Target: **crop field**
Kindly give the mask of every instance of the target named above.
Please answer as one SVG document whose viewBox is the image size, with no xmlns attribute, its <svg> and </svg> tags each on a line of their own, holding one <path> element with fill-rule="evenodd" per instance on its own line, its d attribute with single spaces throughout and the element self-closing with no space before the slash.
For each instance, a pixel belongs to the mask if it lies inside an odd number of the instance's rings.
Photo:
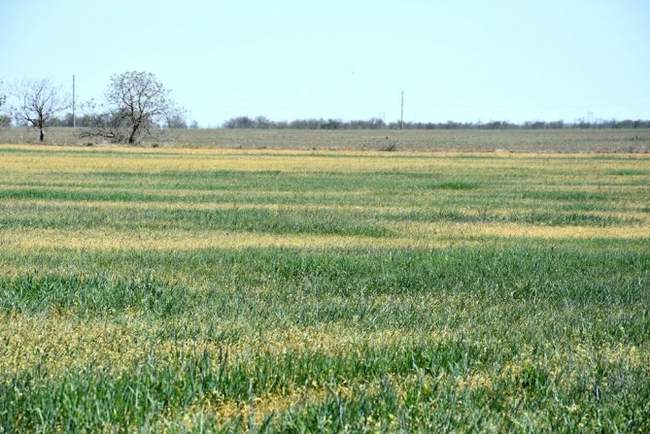
<svg viewBox="0 0 650 434">
<path fill-rule="evenodd" d="M 200 432 L 204 431 L 303 432 L 650 432 L 650 155 L 625 153 L 400 152 L 256 149 L 85 147 L 2 145 L 0 149 L 0 433 L 74 431 Z"/>
<path fill-rule="evenodd" d="M 159 137 L 147 139 L 146 145 L 156 144 L 160 146 L 259 149 L 339 150 L 381 150 L 392 149 L 400 151 L 461 151 L 566 152 L 599 152 L 650 153 L 650 129 L 558 129 L 473 130 L 469 129 L 433 130 L 318 130 L 274 129 L 167 129 Z M 62 145 L 95 143 L 97 139 L 79 138 L 74 129 L 61 127 L 47 129 L 46 139 L 47 143 Z M 34 129 L 20 128 L 0 128 L 0 143 L 36 143 L 38 136 Z"/>
</svg>

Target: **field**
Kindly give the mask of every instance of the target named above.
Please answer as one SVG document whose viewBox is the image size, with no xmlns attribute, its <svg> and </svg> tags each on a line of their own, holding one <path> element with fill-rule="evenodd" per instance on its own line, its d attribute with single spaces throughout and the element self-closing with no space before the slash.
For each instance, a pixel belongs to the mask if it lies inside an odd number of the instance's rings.
<svg viewBox="0 0 650 434">
<path fill-rule="evenodd" d="M 490 151 L 501 150 L 519 152 L 607 152 L 650 153 L 650 129 L 615 129 L 501 130 L 307 130 L 203 129 L 171 129 L 155 139 L 147 140 L 146 145 L 157 144 L 161 146 L 188 147 L 216 147 L 257 149 L 358 150 L 382 150 L 386 149 L 426 151 Z M 79 144 L 96 143 L 91 139 L 80 139 L 72 128 L 52 128 L 47 130 L 46 138 L 49 144 Z M 0 128 L 0 143 L 36 143 L 37 135 L 33 129 L 19 128 Z"/>
<path fill-rule="evenodd" d="M 84 147 L 5 145 L 0 146 L 0 432 L 105 431 L 442 432 L 650 432 L 650 155 L 615 153 L 403 152 L 256 149 Z"/>
</svg>

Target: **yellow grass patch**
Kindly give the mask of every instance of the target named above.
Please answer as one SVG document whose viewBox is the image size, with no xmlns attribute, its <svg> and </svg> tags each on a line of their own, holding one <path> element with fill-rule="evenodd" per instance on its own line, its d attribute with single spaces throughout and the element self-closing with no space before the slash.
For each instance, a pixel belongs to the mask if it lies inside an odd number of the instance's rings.
<svg viewBox="0 0 650 434">
<path fill-rule="evenodd" d="M 475 372 L 459 378 L 457 383 L 457 387 L 462 390 L 475 391 L 479 389 L 485 389 L 489 390 L 493 387 L 492 379 L 487 373 L 483 372 Z"/>
<path fill-rule="evenodd" d="M 211 248 L 232 249 L 280 247 L 317 249 L 338 248 L 420 248 L 427 249 L 480 244 L 482 237 L 510 239 L 596 239 L 601 238 L 650 240 L 650 226 L 620 226 L 608 227 L 586 226 L 554 226 L 515 224 L 435 223 L 386 223 L 402 236 L 379 238 L 374 237 L 318 234 L 276 234 L 256 232 L 217 231 L 153 230 L 132 231 L 101 229 L 68 230 L 58 229 L 13 229 L 0 231 L 0 247 L 7 249 L 29 250 L 42 249 L 70 249 L 80 251 L 101 251 L 124 250 L 149 251 L 186 251 Z"/>
<path fill-rule="evenodd" d="M 77 231 L 63 230 L 39 229 L 35 230 L 6 230 L 0 232 L 0 247 L 24 250 L 65 248 L 81 251 L 104 250 L 173 251 L 183 251 L 212 248 L 233 249 L 278 247 L 318 249 L 323 248 L 351 248 L 446 247 L 464 242 L 460 240 L 449 240 L 441 238 L 426 240 L 418 240 L 410 238 L 378 238 L 358 236 L 299 234 L 275 234 L 252 232 L 209 231 L 195 232 L 178 230 L 170 231 L 160 231 L 150 230 L 138 232 L 113 230 L 81 230 Z"/>
<path fill-rule="evenodd" d="M 38 150 L 52 150 L 52 155 L 26 154 L 5 154 L 0 162 L 0 171 L 7 173 L 39 173 L 62 172 L 72 173 L 115 170 L 128 171 L 158 172 L 168 170 L 183 171 L 230 170 L 257 171 L 264 170 L 299 171 L 334 171 L 341 172 L 350 171 L 401 170 L 436 171 L 444 168 L 485 169 L 501 170 L 505 169 L 528 170 L 539 170 L 548 168 L 548 160 L 558 167 L 572 167 L 572 171 L 602 169 L 602 162 L 590 158 L 589 154 L 576 154 L 568 158 L 569 154 L 497 154 L 409 152 L 307 151 L 208 149 L 166 148 L 150 149 L 130 147 L 112 147 L 93 149 L 74 147 L 39 147 Z M 625 168 L 647 167 L 650 156 L 634 154 L 634 160 L 623 162 Z M 484 155 L 490 158 L 468 159 L 457 159 L 465 155 Z M 11 149 L 34 150 L 34 146 L 10 146 Z M 57 154 L 57 150 L 75 151 L 66 155 Z M 106 155 L 105 150 L 112 150 L 111 155 Z M 105 154 L 92 155 L 98 151 Z"/>
<path fill-rule="evenodd" d="M 407 233 L 414 237 L 441 236 L 459 239 L 481 237 L 495 237 L 509 239 L 539 238 L 546 239 L 589 239 L 604 238 L 627 239 L 650 239 L 650 225 L 633 225 L 600 227 L 596 226 L 556 226 L 508 223 L 432 223 L 417 222 L 413 223 L 400 223 L 392 225 L 396 228 L 401 228 L 403 233 Z"/>
<path fill-rule="evenodd" d="M 33 368 L 38 365 L 51 376 L 56 376 L 69 370 L 77 370 L 89 367 L 108 369 L 116 373 L 132 369 L 133 364 L 151 356 L 158 362 L 173 359 L 179 355 L 197 355 L 207 352 L 216 360 L 223 351 L 228 354 L 228 362 L 244 362 L 262 354 L 273 356 L 291 352 L 316 352 L 329 355 L 346 354 L 356 351 L 363 346 L 379 347 L 387 345 L 403 346 L 405 350 L 417 342 L 441 341 L 453 337 L 447 329 L 423 334 L 410 331 L 390 330 L 368 331 L 350 329 L 338 324 L 301 327 L 286 327 L 261 331 L 250 330 L 250 325 L 242 322 L 224 321 L 216 326 L 216 330 L 232 331 L 236 329 L 242 332 L 241 338 L 235 342 L 217 342 L 213 339 L 162 339 L 157 337 L 163 325 L 153 321 L 143 319 L 128 311 L 120 321 L 99 320 L 75 321 L 71 314 L 51 312 L 45 315 L 6 314 L 0 317 L 0 374 L 13 375 Z"/>
</svg>

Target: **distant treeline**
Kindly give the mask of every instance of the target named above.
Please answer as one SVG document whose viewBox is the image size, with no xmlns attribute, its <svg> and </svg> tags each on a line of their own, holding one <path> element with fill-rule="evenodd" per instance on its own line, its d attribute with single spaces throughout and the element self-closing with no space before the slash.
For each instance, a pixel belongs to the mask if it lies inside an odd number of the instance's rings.
<svg viewBox="0 0 650 434">
<path fill-rule="evenodd" d="M 524 129 L 619 129 L 650 128 L 650 120 L 605 120 L 589 121 L 579 120 L 574 122 L 554 121 L 532 121 L 520 123 L 515 123 L 506 121 L 474 122 L 404 122 L 402 128 L 427 130 L 440 129 L 478 129 L 491 130 Z M 316 119 L 299 119 L 291 121 L 274 121 L 262 116 L 254 117 L 241 116 L 227 120 L 222 124 L 222 128 L 237 129 L 292 129 L 315 130 L 344 130 L 367 129 L 400 129 L 400 121 L 388 123 L 378 118 L 373 118 L 366 120 Z M 195 121 L 189 123 L 180 115 L 168 116 L 160 127 L 167 128 L 199 128 Z M 46 124 L 51 127 L 72 127 L 73 123 L 71 112 L 59 117 L 50 119 Z M 75 118 L 77 127 L 91 127 L 97 123 L 97 114 L 86 114 Z"/>
<path fill-rule="evenodd" d="M 553 121 L 548 122 L 542 121 L 533 121 L 521 123 L 515 123 L 504 121 L 492 121 L 483 123 L 477 122 L 467 122 L 463 123 L 450 121 L 444 122 L 404 122 L 401 126 L 399 121 L 387 123 L 377 117 L 366 120 L 356 120 L 346 121 L 338 119 L 301 119 L 290 121 L 274 121 L 262 116 L 253 118 L 245 116 L 228 119 L 223 125 L 224 128 L 259 129 L 302 129 L 325 130 L 352 129 L 480 129 L 494 130 L 503 129 L 552 129 L 575 128 L 579 129 L 594 128 L 650 128 L 650 120 L 601 120 L 588 122 L 583 120 L 579 120 L 575 122 Z"/>
</svg>

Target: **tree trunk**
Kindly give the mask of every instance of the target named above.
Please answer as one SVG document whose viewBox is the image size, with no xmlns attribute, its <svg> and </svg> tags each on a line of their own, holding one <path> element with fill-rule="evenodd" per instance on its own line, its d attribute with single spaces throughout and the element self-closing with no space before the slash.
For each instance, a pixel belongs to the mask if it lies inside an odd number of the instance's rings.
<svg viewBox="0 0 650 434">
<path fill-rule="evenodd" d="M 39 132 L 39 138 L 40 142 L 43 142 L 44 140 L 44 131 L 43 127 L 40 127 L 39 130 L 40 134 Z"/>
<path fill-rule="evenodd" d="M 139 124 L 135 124 L 132 128 L 132 130 L 128 140 L 128 144 L 134 144 L 135 142 L 135 137 L 139 127 Z"/>
</svg>

